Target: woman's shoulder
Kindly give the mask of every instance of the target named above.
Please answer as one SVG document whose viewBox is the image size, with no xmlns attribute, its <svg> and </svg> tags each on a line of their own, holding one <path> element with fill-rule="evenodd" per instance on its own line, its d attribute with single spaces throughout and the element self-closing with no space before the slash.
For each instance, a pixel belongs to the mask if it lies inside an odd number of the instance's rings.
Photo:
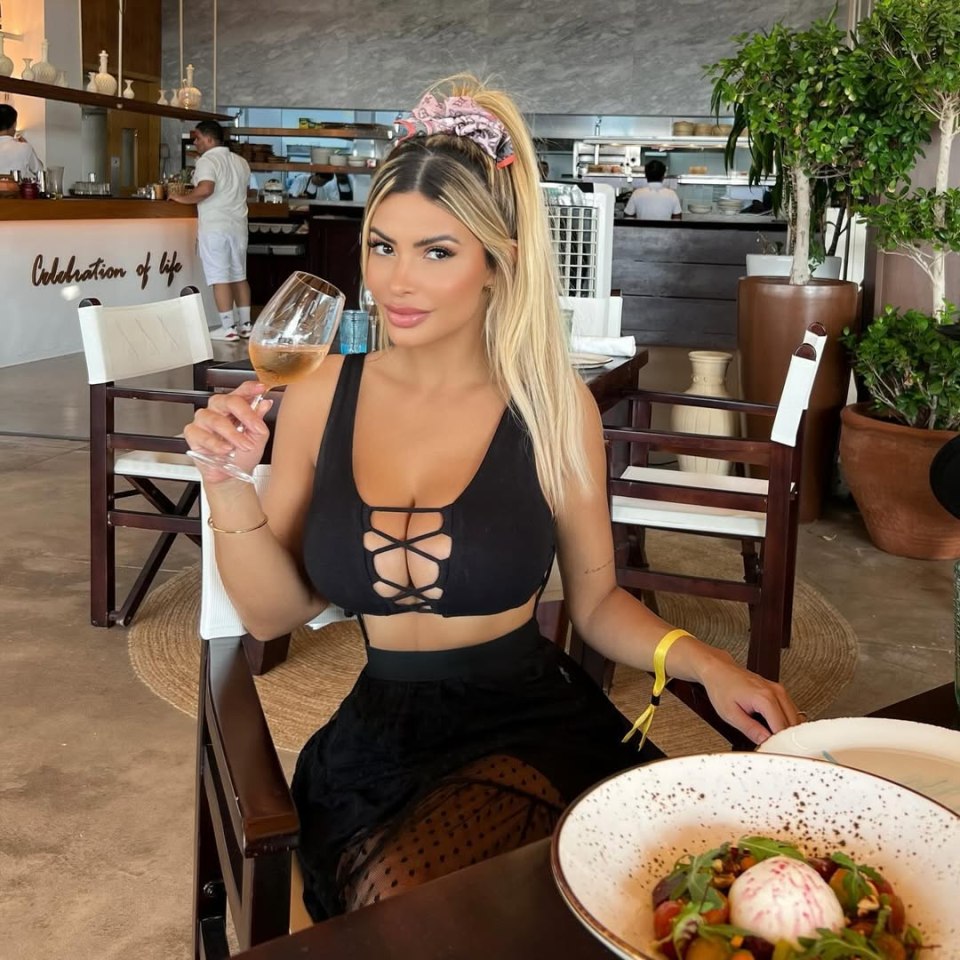
<svg viewBox="0 0 960 960">
<path fill-rule="evenodd" d="M 287 386 L 283 393 L 279 415 L 286 430 L 299 438 L 301 442 L 316 447 L 327 423 L 346 358 L 338 354 L 330 354 L 313 373 Z"/>
</svg>

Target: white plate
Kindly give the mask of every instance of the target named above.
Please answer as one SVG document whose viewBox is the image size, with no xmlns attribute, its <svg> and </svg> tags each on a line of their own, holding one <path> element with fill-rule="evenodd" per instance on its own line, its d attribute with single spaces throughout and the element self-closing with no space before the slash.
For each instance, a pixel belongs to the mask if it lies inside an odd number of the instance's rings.
<svg viewBox="0 0 960 960">
<path fill-rule="evenodd" d="M 841 848 L 857 861 L 879 868 L 905 902 L 908 921 L 919 927 L 928 943 L 942 946 L 924 952 L 924 960 L 951 960 L 960 941 L 960 911 L 956 910 L 957 866 L 960 861 L 960 818 L 944 807 L 893 782 L 845 767 L 814 759 L 756 753 L 729 753 L 662 760 L 623 772 L 591 788 L 566 810 L 553 836 L 551 860 L 556 883 L 571 910 L 594 936 L 625 960 L 663 960 L 653 949 L 652 889 L 680 858 L 753 834 L 795 843 L 808 855 L 829 854 Z"/>
<path fill-rule="evenodd" d="M 602 367 L 614 360 L 614 358 L 610 356 L 579 352 L 569 353 L 571 364 L 578 369 L 593 369 Z"/>
<path fill-rule="evenodd" d="M 926 724 L 883 718 L 839 718 L 811 722 L 787 729 L 771 737 L 759 748 L 761 752 L 820 758 L 888 778 L 927 796 L 960 813 L 960 732 Z"/>
</svg>

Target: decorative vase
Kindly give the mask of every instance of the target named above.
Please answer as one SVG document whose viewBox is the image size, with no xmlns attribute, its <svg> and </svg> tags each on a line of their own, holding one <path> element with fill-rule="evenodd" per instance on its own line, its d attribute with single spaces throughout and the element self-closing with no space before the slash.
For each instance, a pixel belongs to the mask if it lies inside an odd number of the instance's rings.
<svg viewBox="0 0 960 960">
<path fill-rule="evenodd" d="M 34 79 L 38 82 L 49 84 L 54 84 L 56 80 L 58 71 L 56 67 L 48 61 L 49 49 L 49 43 L 47 39 L 43 39 L 42 44 L 42 55 L 40 60 L 33 65 Z"/>
<path fill-rule="evenodd" d="M 95 84 L 96 71 L 88 71 L 88 76 L 89 80 L 85 90 L 88 92 L 97 92 L 96 83 Z"/>
<path fill-rule="evenodd" d="M 162 105 L 166 106 L 170 104 L 166 97 L 166 90 L 162 88 L 159 93 L 158 101 L 156 101 L 157 105 Z"/>
<path fill-rule="evenodd" d="M 33 81 L 35 77 L 34 72 L 31 66 L 32 58 L 23 58 L 24 65 L 21 74 L 21 78 L 26 81 Z"/>
<path fill-rule="evenodd" d="M 128 99 L 135 99 L 135 94 L 132 86 L 133 82 L 131 79 L 127 79 L 124 81 L 125 85 L 125 89 L 123 90 L 122 97 Z"/>
<path fill-rule="evenodd" d="M 68 87 L 68 83 L 66 73 L 64 70 L 60 70 L 57 75 L 56 84 L 59 87 L 65 88 Z"/>
<path fill-rule="evenodd" d="M 187 75 L 179 92 L 179 103 L 182 108 L 187 109 L 196 109 L 200 108 L 202 96 L 200 91 L 194 84 L 194 66 L 190 63 L 185 70 Z"/>
<path fill-rule="evenodd" d="M 99 55 L 99 62 L 100 66 L 99 71 L 94 77 L 94 81 L 96 92 L 109 96 L 116 94 L 117 90 L 117 80 L 108 71 L 108 55 L 106 51 L 102 50 Z"/>
<path fill-rule="evenodd" d="M 12 59 L 5 55 L 3 43 L 4 43 L 4 38 L 0 35 L 0 76 L 8 77 L 12 75 L 14 67 L 14 63 Z"/>
<path fill-rule="evenodd" d="M 177 88 L 174 88 L 171 92 L 171 96 L 169 102 L 169 106 L 178 108 L 181 107 L 179 96 L 179 92 Z"/>
<path fill-rule="evenodd" d="M 735 412 L 710 408 L 677 405 L 673 408 L 671 416 L 671 430 L 675 432 L 732 437 L 738 434 L 738 416 Z M 685 393 L 691 395 L 731 399 L 726 389 L 726 373 L 733 354 L 714 351 L 692 351 L 688 354 L 692 368 L 692 383 Z M 719 459 L 680 455 L 678 459 L 680 470 L 723 475 L 731 473 L 732 462 Z"/>
</svg>

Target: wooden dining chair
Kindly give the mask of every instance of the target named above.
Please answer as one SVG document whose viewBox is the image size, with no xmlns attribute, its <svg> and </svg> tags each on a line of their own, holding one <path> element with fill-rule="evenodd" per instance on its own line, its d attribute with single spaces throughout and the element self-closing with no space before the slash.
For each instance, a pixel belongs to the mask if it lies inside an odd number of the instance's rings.
<svg viewBox="0 0 960 960">
<path fill-rule="evenodd" d="M 183 437 L 125 432 L 116 429 L 116 401 L 134 401 L 146 406 L 172 402 L 196 409 L 206 403 L 210 393 L 204 389 L 174 390 L 117 384 L 121 382 L 184 367 L 193 367 L 193 387 L 198 387 L 213 353 L 200 292 L 192 285 L 170 300 L 129 306 L 105 306 L 91 297 L 80 302 L 78 313 L 88 374 L 90 418 L 90 508 L 91 622 L 100 627 L 130 623 L 178 535 L 184 535 L 200 546 L 200 524 L 194 510 L 199 494 L 200 474 L 185 452 L 187 448 Z M 116 531 L 118 527 L 152 530 L 159 534 L 122 605 L 116 606 Z M 120 501 L 140 496 L 152 510 L 119 509 Z M 172 484 L 177 492 L 170 496 L 159 484 Z M 127 486 L 117 486 L 121 477 Z"/>
<path fill-rule="evenodd" d="M 609 462 L 615 462 L 614 447 L 626 448 L 628 468 L 609 472 L 608 486 L 615 542 L 618 583 L 640 597 L 657 590 L 745 602 L 750 608 L 750 638 L 746 666 L 770 680 L 779 679 L 781 649 L 789 645 L 794 591 L 802 449 L 802 423 L 827 337 L 822 324 L 813 323 L 792 358 L 778 406 L 683 394 L 637 391 L 626 396 L 631 406 L 631 427 L 605 430 Z M 657 529 L 740 541 L 744 567 L 743 580 L 730 580 L 650 569 L 646 553 L 644 530 Z M 677 433 L 651 428 L 651 410 L 654 404 L 708 407 L 768 418 L 772 423 L 770 440 L 755 440 Z M 652 450 L 720 459 L 768 469 L 769 478 L 671 470 L 648 465 Z"/>
<path fill-rule="evenodd" d="M 289 932 L 291 859 L 299 837 L 299 819 L 260 704 L 253 677 L 286 657 L 288 637 L 261 643 L 247 633 L 218 573 L 213 532 L 208 525 L 209 503 L 201 493 L 201 521 L 202 535 L 200 636 L 201 662 L 198 708 L 193 942 L 195 959 L 216 960 L 230 956 L 226 936 L 227 910 L 232 920 L 241 950 Z M 307 625 L 315 629 L 348 617 L 341 608 L 331 606 Z M 270 464 L 261 464 L 254 469 L 255 487 L 261 494 L 270 476 Z M 263 647 L 275 651 L 264 660 Z"/>
</svg>

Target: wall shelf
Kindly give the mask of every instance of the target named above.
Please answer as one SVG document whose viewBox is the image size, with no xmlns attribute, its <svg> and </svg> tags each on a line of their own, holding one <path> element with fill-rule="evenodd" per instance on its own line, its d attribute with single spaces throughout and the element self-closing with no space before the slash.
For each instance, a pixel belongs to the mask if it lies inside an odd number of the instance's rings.
<svg viewBox="0 0 960 960">
<path fill-rule="evenodd" d="M 308 163 L 286 162 L 249 162 L 251 171 L 268 172 L 272 171 L 285 172 L 300 172 L 346 174 L 372 174 L 375 168 L 365 167 L 352 167 L 348 165 L 321 165 Z"/>
<path fill-rule="evenodd" d="M 391 127 L 371 124 L 359 126 L 343 125 L 345 126 L 332 125 L 325 127 L 302 128 L 239 127 L 230 129 L 231 136 L 255 136 L 289 138 L 369 139 L 378 140 L 393 140 L 394 132 Z"/>
<path fill-rule="evenodd" d="M 101 107 L 110 110 L 122 110 L 132 113 L 145 114 L 182 120 L 184 121 L 205 119 L 230 124 L 235 119 L 231 116 L 203 111 L 182 109 L 134 99 L 125 99 L 118 95 L 109 96 L 48 84 L 7 77 L 0 77 L 0 90 L 19 95 L 54 101 Z"/>
</svg>

